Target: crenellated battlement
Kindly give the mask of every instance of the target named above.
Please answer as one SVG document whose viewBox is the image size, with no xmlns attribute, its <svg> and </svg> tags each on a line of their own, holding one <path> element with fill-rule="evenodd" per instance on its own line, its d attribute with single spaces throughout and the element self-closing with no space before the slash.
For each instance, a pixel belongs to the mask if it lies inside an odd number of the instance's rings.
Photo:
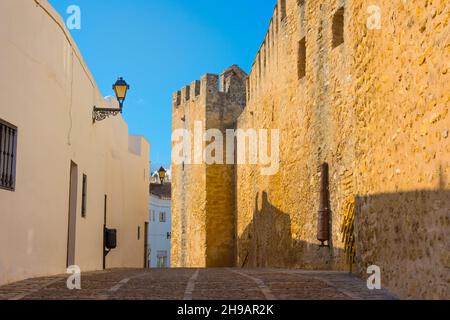
<svg viewBox="0 0 450 320">
<path fill-rule="evenodd" d="M 200 80 L 194 80 L 191 84 L 184 87 L 180 90 L 175 92 L 172 97 L 172 104 L 175 109 L 197 99 L 204 100 L 208 102 L 212 102 L 224 99 L 228 102 L 235 103 L 244 107 L 246 102 L 246 98 L 247 74 L 235 64 L 222 72 L 220 76 L 216 74 L 206 74 L 202 76 Z"/>
<path fill-rule="evenodd" d="M 200 81 L 201 83 L 201 96 L 203 96 L 207 101 L 212 99 L 211 98 L 217 97 L 219 92 L 219 76 L 216 74 L 207 74 L 203 76 L 202 76 Z"/>
<path fill-rule="evenodd" d="M 247 100 L 249 101 L 253 99 L 262 88 L 262 87 L 267 81 L 267 75 L 272 73 L 278 70 L 278 66 L 280 59 L 280 55 L 283 54 L 282 47 L 283 42 L 286 38 L 287 27 L 287 12 L 288 4 L 291 5 L 291 3 L 284 0 L 278 0 L 273 10 L 273 14 L 268 26 L 266 34 L 255 56 L 248 78 L 249 78 L 247 86 Z M 297 6 L 304 6 L 304 0 L 295 2 Z"/>
<path fill-rule="evenodd" d="M 191 90 L 191 95 L 192 97 L 196 97 L 200 95 L 201 86 L 201 82 L 198 80 L 196 80 L 192 82 L 190 86 Z"/>
<path fill-rule="evenodd" d="M 172 104 L 175 108 L 176 107 L 180 106 L 181 102 L 181 91 L 176 91 L 178 92 L 173 93 L 172 98 Z"/>
</svg>

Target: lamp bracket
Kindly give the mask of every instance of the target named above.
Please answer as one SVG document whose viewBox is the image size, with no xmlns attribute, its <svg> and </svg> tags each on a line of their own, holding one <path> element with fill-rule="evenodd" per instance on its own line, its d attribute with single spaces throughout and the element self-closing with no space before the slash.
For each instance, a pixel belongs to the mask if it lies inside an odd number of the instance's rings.
<svg viewBox="0 0 450 320">
<path fill-rule="evenodd" d="M 94 105 L 93 114 L 93 123 L 105 120 L 107 118 L 112 116 L 116 116 L 120 113 L 122 113 L 122 108 L 118 109 L 114 108 L 98 108 L 95 106 Z"/>
</svg>

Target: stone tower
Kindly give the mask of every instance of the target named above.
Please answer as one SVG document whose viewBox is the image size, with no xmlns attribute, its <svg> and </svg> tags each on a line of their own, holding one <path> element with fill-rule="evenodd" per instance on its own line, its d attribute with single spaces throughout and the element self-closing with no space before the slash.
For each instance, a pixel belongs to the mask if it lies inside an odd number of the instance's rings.
<svg viewBox="0 0 450 320">
<path fill-rule="evenodd" d="M 173 95 L 173 131 L 180 129 L 186 129 L 189 134 L 191 142 L 190 150 L 185 150 L 189 155 L 184 163 L 172 163 L 173 177 L 172 199 L 173 203 L 172 240 L 172 267 L 223 267 L 234 266 L 236 258 L 235 251 L 235 172 L 234 164 L 226 164 L 226 130 L 234 128 L 238 117 L 246 106 L 246 92 L 247 74 L 235 64 L 224 71 L 220 76 L 211 74 L 204 75 L 200 81 L 195 81 Z M 212 141 L 203 139 L 204 132 L 210 129 L 222 132 L 224 141 L 223 164 L 217 163 L 212 164 L 204 162 L 203 151 Z"/>
</svg>

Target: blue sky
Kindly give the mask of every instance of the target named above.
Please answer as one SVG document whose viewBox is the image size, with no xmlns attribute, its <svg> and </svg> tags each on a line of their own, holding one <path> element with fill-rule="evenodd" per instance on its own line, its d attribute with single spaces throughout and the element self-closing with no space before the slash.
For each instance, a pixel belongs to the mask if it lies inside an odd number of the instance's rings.
<svg viewBox="0 0 450 320">
<path fill-rule="evenodd" d="M 81 10 L 81 30 L 70 30 L 98 84 L 103 95 L 112 95 L 111 85 L 121 75 L 132 86 L 124 106 L 124 117 L 128 123 L 131 134 L 143 134 L 151 143 L 152 170 L 162 165 L 170 165 L 171 153 L 171 98 L 173 93 L 206 73 L 219 73 L 232 64 L 237 64 L 248 72 L 267 30 L 276 0 L 120 0 L 48 0 L 65 20 L 70 16 L 66 11 L 70 5 L 78 5 Z"/>
</svg>

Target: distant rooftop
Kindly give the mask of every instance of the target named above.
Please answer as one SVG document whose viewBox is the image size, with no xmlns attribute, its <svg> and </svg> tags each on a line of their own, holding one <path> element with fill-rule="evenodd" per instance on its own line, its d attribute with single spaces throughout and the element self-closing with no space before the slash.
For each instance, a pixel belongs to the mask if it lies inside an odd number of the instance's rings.
<svg viewBox="0 0 450 320">
<path fill-rule="evenodd" d="M 150 194 L 158 197 L 161 199 L 166 199 L 170 200 L 171 198 L 171 183 L 165 183 L 162 185 L 159 183 L 151 183 L 150 186 Z"/>
</svg>

